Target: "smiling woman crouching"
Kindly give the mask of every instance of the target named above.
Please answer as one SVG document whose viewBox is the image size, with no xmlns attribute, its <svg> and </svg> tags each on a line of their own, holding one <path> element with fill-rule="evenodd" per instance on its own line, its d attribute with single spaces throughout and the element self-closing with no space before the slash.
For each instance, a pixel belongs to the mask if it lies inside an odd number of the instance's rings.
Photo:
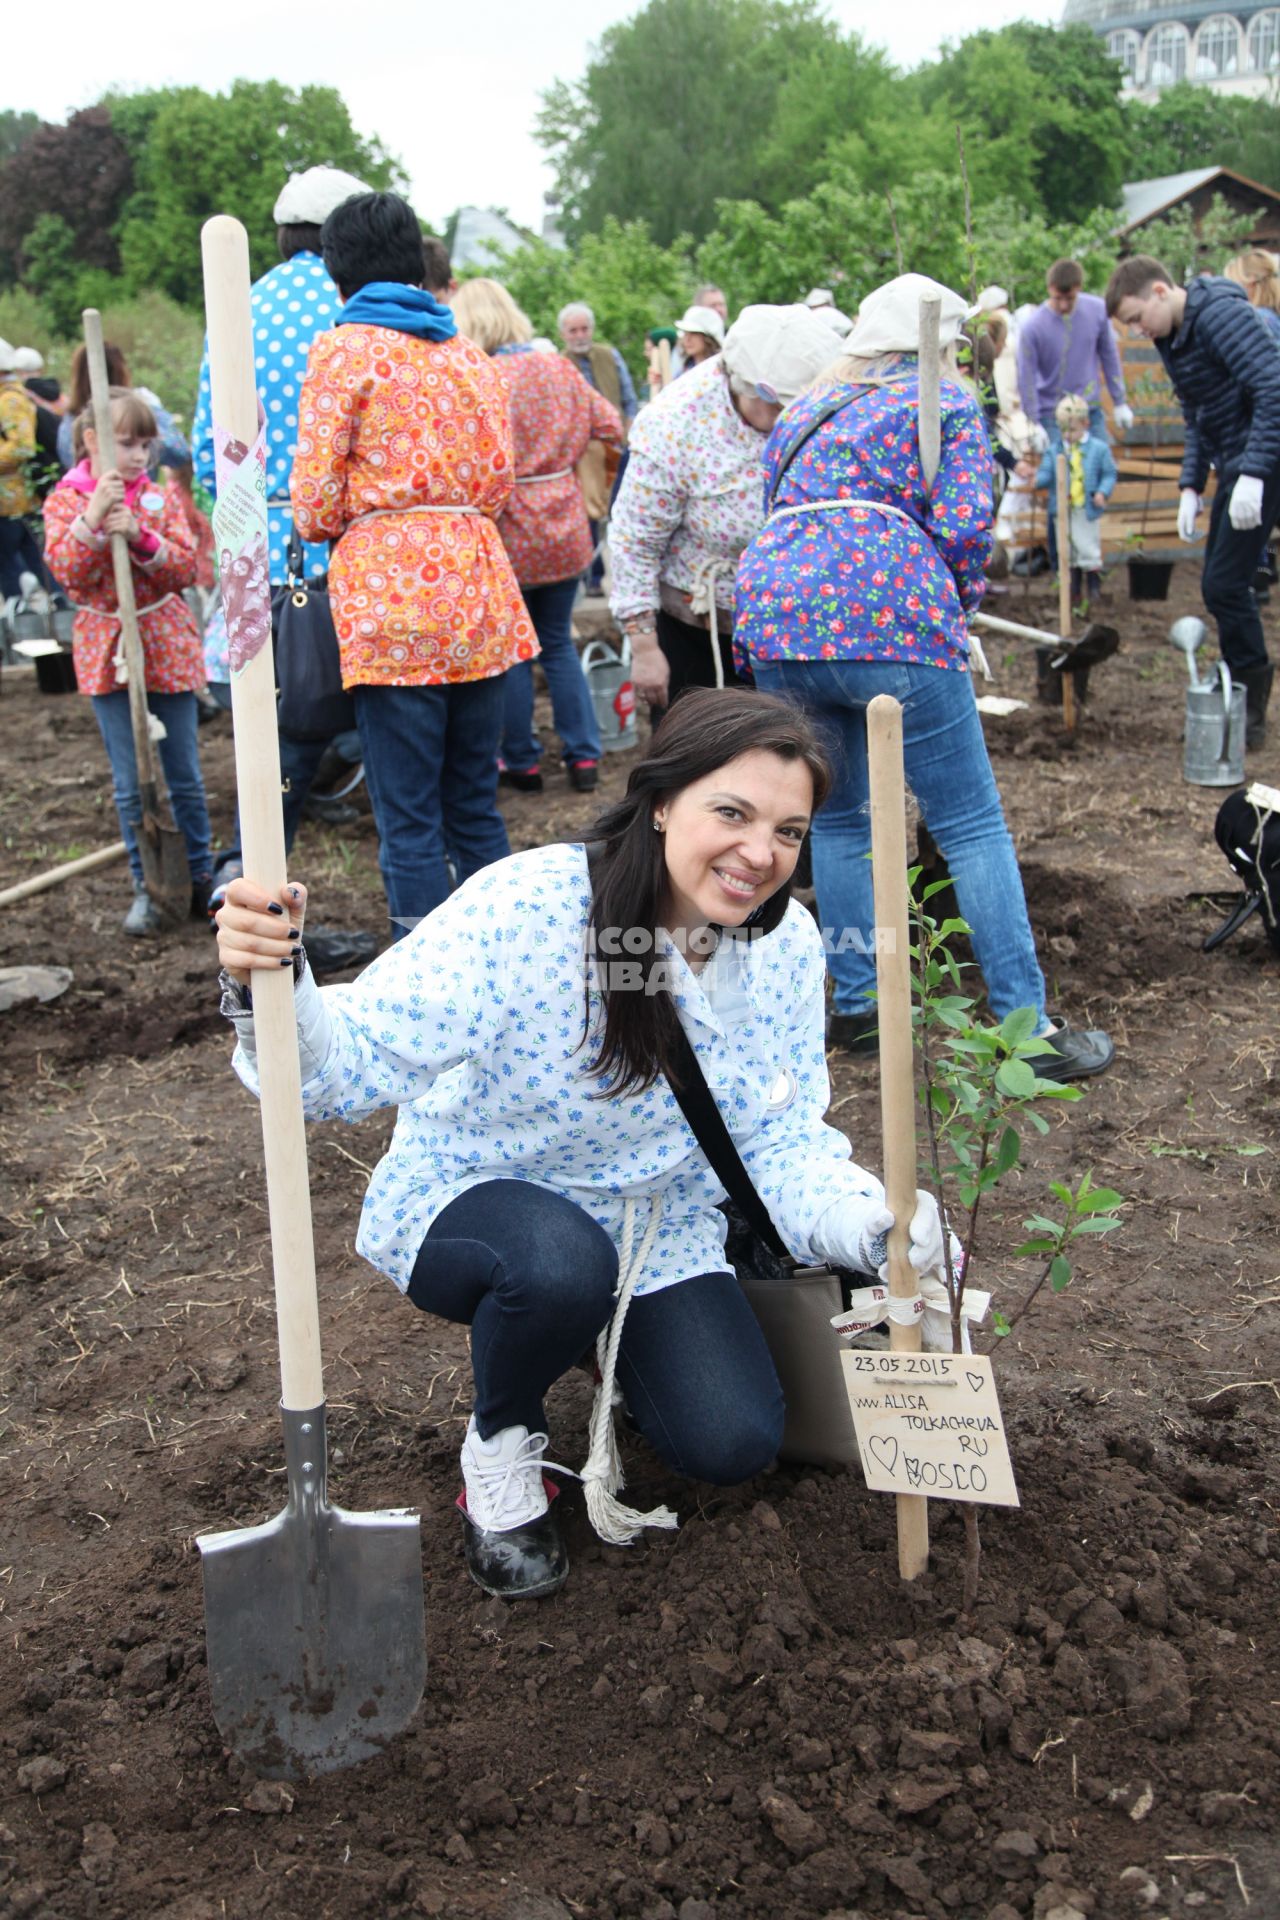
<svg viewBox="0 0 1280 1920">
<path fill-rule="evenodd" d="M 391 1143 L 367 1190 L 357 1247 L 422 1309 L 470 1327 L 476 1401 L 462 1451 L 464 1541 L 469 1572 L 486 1591 L 510 1598 L 553 1592 L 568 1573 L 558 1517 L 544 1481 L 545 1393 L 608 1328 L 605 1373 L 585 1479 L 603 1482 L 613 1375 L 641 1434 L 667 1466 L 688 1477 L 735 1485 L 768 1466 L 782 1436 L 783 1398 L 765 1341 L 724 1257 L 723 1191 L 670 1088 L 685 1035 L 752 1179 L 795 1258 L 876 1271 L 891 1218 L 880 1183 L 851 1160 L 848 1140 L 823 1122 L 830 1095 L 824 1049 L 825 964 L 818 928 L 789 895 L 800 843 L 831 782 L 827 760 L 806 718 L 785 701 L 746 690 L 689 690 L 663 720 L 620 801 L 600 817 L 587 845 L 553 845 L 514 855 L 479 872 L 351 984 L 317 989 L 304 963 L 305 888 L 291 882 L 274 902 L 244 879 L 233 884 L 218 917 L 227 1011 L 238 1029 L 235 1069 L 257 1091 L 250 984 L 254 969 L 294 963 L 304 1102 L 309 1118 L 355 1118 L 388 1104 L 400 1108 Z M 912 1263 L 925 1270 L 942 1259 L 937 1205 L 923 1195 L 911 1225 Z M 609 1501 L 613 1539 L 675 1521 L 665 1510 L 639 1516 Z"/>
</svg>

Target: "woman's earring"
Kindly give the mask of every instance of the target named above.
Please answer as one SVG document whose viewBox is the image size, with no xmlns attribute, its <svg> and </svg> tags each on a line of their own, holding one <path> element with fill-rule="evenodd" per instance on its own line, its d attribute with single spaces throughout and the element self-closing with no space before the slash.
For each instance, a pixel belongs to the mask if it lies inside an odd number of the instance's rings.
<svg viewBox="0 0 1280 1920">
<path fill-rule="evenodd" d="M 661 823 L 655 818 L 652 823 L 655 832 L 661 833 L 663 829 Z"/>
</svg>

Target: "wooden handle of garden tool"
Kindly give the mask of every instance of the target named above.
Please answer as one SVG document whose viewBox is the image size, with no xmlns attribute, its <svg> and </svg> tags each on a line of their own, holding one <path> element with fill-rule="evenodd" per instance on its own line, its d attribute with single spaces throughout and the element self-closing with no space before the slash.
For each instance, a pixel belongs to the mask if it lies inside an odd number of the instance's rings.
<svg viewBox="0 0 1280 1920">
<path fill-rule="evenodd" d="M 1060 636 L 1064 642 L 1071 643 L 1072 613 L 1070 583 L 1070 501 L 1067 454 L 1059 451 L 1055 463 L 1057 534 L 1059 569 L 1059 620 Z M 1074 683 L 1069 668 L 1064 668 L 1061 677 L 1064 728 L 1073 733 L 1076 722 Z"/>
<path fill-rule="evenodd" d="M 894 1298 L 915 1298 L 919 1291 L 918 1277 L 909 1260 L 909 1223 L 916 1208 L 916 1153 L 911 1010 L 910 949 L 902 721 L 902 706 L 890 696 L 880 694 L 866 708 L 876 940 L 876 961 L 883 1158 L 886 1200 L 896 1220 L 888 1239 L 888 1286 Z M 896 1499 L 900 1575 L 914 1580 L 928 1565 L 928 1502 L 924 1496 L 898 1495 Z M 920 1324 L 903 1325 L 890 1321 L 890 1350 L 919 1352 L 921 1345 Z"/>
<path fill-rule="evenodd" d="M 135 755 L 135 761 L 144 817 L 158 812 L 157 777 L 149 729 L 144 658 L 136 608 L 131 560 L 125 535 L 112 534 L 110 542 Z M 100 311 L 86 308 L 82 317 L 100 473 L 114 469 L 117 460 Z"/>
<path fill-rule="evenodd" d="M 318 1407 L 324 1399 L 313 1241 L 292 970 L 283 968 L 253 972 L 253 1006 L 284 1407 L 297 1412 Z M 235 754 L 245 876 L 275 899 L 287 878 L 284 840 L 273 649 L 267 644 L 231 680 Z M 258 423 L 247 233 L 238 220 L 218 215 L 204 224 L 202 242 L 213 421 L 237 440 L 251 447 Z"/>
<path fill-rule="evenodd" d="M 926 494 L 931 493 L 940 461 L 940 324 L 941 298 L 937 295 L 923 297 L 919 303 L 919 350 L 918 354 L 919 408 L 919 439 L 922 470 Z"/>
</svg>

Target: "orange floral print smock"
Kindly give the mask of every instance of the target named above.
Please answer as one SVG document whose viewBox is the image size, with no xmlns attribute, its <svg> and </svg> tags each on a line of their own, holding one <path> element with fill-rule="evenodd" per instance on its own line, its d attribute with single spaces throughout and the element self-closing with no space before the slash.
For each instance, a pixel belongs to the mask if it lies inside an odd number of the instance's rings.
<svg viewBox="0 0 1280 1920">
<path fill-rule="evenodd" d="M 196 578 L 197 555 L 181 492 L 175 483 L 166 486 L 144 474 L 126 489 L 125 498 L 139 524 L 140 536 L 129 552 L 148 691 L 163 693 L 195 692 L 206 685 L 203 649 L 196 621 L 182 595 Z M 116 671 L 119 623 L 110 538 L 89 528 L 82 515 L 95 486 L 87 461 L 80 462 L 44 500 L 45 562 L 76 608 L 73 636 L 73 658 L 79 690 L 88 696 L 117 693 L 125 684 Z"/>
<path fill-rule="evenodd" d="M 495 520 L 512 493 L 515 466 L 505 386 L 486 355 L 460 335 L 440 343 L 374 325 L 347 324 L 314 340 L 299 404 L 299 427 L 291 490 L 297 532 L 302 541 L 338 540 L 330 562 L 329 584 L 345 687 L 453 684 L 491 678 L 540 652 Z"/>
</svg>

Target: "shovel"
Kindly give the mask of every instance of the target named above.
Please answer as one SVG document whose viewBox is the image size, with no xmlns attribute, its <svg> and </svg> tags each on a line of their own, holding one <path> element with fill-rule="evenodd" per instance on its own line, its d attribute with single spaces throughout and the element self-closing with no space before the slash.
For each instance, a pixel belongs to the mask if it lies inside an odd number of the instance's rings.
<svg viewBox="0 0 1280 1920">
<path fill-rule="evenodd" d="M 981 613 L 970 615 L 969 624 L 982 630 L 1027 640 L 1050 652 L 1049 666 L 1055 671 L 1071 668 L 1090 667 L 1114 655 L 1120 647 L 1120 635 L 1117 629 L 1105 623 L 1092 622 L 1079 641 L 1066 640 L 1042 630 Z"/>
<path fill-rule="evenodd" d="M 419 1516 L 404 1509 L 352 1514 L 330 1504 L 327 1493 L 325 1409 L 300 1073 L 291 970 L 254 974 L 253 1001 L 280 1351 L 287 1496 L 285 1509 L 264 1524 L 201 1536 L 208 1662 L 215 1720 L 226 1741 L 261 1775 L 296 1778 L 337 1770 L 373 1755 L 403 1730 L 421 1701 L 426 1663 Z M 286 881 L 274 675 L 266 571 L 266 487 L 259 455 L 247 236 L 241 223 L 221 215 L 205 224 L 202 238 L 215 442 L 224 429 L 232 443 L 219 451 L 215 529 L 220 547 L 256 585 L 228 598 L 234 737 L 246 875 L 275 897 Z"/>
<path fill-rule="evenodd" d="M 142 812 L 137 841 L 147 893 L 163 919 L 174 923 L 189 917 L 192 901 L 192 883 L 185 839 L 161 805 L 153 747 L 152 720 L 146 697 L 145 664 L 134 593 L 132 566 L 125 535 L 113 534 L 110 539 L 137 773 Z M 100 469 L 107 471 L 117 465 L 100 313 L 92 308 L 82 312 Z"/>
</svg>

